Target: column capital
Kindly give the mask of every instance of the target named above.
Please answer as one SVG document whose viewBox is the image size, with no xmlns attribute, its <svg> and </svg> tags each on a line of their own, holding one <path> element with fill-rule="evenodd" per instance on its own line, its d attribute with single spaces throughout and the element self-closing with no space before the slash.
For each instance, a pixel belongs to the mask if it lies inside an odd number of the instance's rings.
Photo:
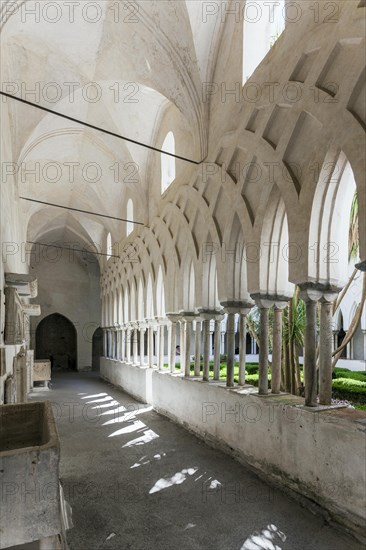
<svg viewBox="0 0 366 550">
<path fill-rule="evenodd" d="M 174 323 L 178 322 L 181 318 L 181 314 L 179 313 L 166 313 L 166 316 L 169 320 L 170 321 Z"/>
<path fill-rule="evenodd" d="M 224 308 L 226 313 L 235 313 L 247 315 L 252 308 L 254 307 L 255 303 L 252 301 L 228 301 L 226 302 L 221 302 L 221 304 Z"/>
<path fill-rule="evenodd" d="M 198 315 L 203 321 L 208 320 L 222 320 L 224 317 L 224 312 L 221 308 L 219 309 L 210 310 L 202 308 L 198 309 Z"/>
<path fill-rule="evenodd" d="M 159 326 L 164 326 L 168 324 L 168 320 L 167 317 L 162 317 L 156 316 L 155 319 Z"/>
<path fill-rule="evenodd" d="M 339 293 L 342 289 L 342 287 L 335 285 L 318 283 L 314 282 L 308 282 L 306 283 L 302 283 L 298 285 L 300 289 L 300 295 L 302 299 L 306 302 L 314 301 L 329 302 L 333 302 L 337 297 Z"/>
<path fill-rule="evenodd" d="M 148 323 L 145 321 L 140 321 L 137 323 L 138 325 L 139 330 L 143 331 L 147 329 L 148 327 Z"/>
<path fill-rule="evenodd" d="M 192 322 L 195 320 L 196 316 L 197 315 L 193 312 L 191 312 L 181 311 L 180 314 L 181 318 L 186 321 Z"/>
<path fill-rule="evenodd" d="M 283 295 L 271 294 L 253 293 L 251 296 L 259 308 L 264 308 L 268 309 L 274 306 L 280 309 L 282 309 L 287 306 L 287 302 L 292 298 L 292 295 L 288 295 L 284 294 Z"/>
</svg>

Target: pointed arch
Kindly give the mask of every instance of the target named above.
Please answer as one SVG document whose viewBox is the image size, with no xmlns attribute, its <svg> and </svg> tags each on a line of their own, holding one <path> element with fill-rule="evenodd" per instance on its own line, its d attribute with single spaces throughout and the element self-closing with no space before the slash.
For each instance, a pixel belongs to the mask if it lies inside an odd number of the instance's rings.
<svg viewBox="0 0 366 550">
<path fill-rule="evenodd" d="M 356 188 L 356 184 L 351 166 L 345 154 L 341 151 L 334 157 L 332 151 L 327 155 L 318 179 L 312 205 L 309 233 L 308 262 L 308 280 L 328 284 L 343 285 L 348 277 L 348 243 L 349 221 L 352 202 Z"/>
</svg>

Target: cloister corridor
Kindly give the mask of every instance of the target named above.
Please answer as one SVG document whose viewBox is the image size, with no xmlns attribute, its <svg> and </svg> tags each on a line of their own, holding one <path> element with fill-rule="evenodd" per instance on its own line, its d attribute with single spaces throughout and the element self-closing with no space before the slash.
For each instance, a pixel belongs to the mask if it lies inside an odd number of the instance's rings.
<svg viewBox="0 0 366 550">
<path fill-rule="evenodd" d="M 48 399 L 52 402 L 61 441 L 61 455 L 60 474 L 66 499 L 72 507 L 74 528 L 66 532 L 70 550 L 149 550 L 198 549 L 223 550 L 361 550 L 362 545 L 325 522 L 317 509 L 302 506 L 281 490 L 265 483 L 249 470 L 227 455 L 206 445 L 203 441 L 141 403 L 98 378 L 96 373 L 70 373 L 54 374 L 51 391 L 38 390 L 33 399 Z"/>
</svg>

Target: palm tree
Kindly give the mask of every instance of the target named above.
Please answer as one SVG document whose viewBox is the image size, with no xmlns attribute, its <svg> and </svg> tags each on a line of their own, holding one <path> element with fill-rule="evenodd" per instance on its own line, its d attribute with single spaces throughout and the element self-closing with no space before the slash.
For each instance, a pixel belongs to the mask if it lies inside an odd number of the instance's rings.
<svg viewBox="0 0 366 550">
<path fill-rule="evenodd" d="M 300 369 L 299 360 L 299 356 L 304 346 L 305 316 L 305 304 L 299 296 L 299 288 L 296 286 L 293 296 L 284 311 L 283 318 L 283 377 L 285 390 L 298 395 L 301 385 Z"/>
<path fill-rule="evenodd" d="M 349 260 L 357 257 L 359 248 L 359 241 L 358 218 L 358 196 L 356 191 L 353 198 L 350 214 L 349 231 Z"/>
</svg>

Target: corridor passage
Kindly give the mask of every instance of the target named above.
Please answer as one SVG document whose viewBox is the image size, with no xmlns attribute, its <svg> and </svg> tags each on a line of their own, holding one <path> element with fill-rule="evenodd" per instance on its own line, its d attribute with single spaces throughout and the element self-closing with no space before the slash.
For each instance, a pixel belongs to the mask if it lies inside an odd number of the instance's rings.
<svg viewBox="0 0 366 550">
<path fill-rule="evenodd" d="M 70 550 L 196 550 L 361 550 L 362 546 L 330 525 L 319 515 L 315 515 L 282 492 L 268 485 L 240 464 L 220 451 L 211 448 L 187 431 L 98 378 L 96 373 L 69 373 L 54 374 L 51 391 L 38 391 L 33 399 L 48 399 L 52 401 L 61 441 L 61 458 L 60 473 L 66 499 L 72 507 L 74 528 L 67 532 Z"/>
</svg>

